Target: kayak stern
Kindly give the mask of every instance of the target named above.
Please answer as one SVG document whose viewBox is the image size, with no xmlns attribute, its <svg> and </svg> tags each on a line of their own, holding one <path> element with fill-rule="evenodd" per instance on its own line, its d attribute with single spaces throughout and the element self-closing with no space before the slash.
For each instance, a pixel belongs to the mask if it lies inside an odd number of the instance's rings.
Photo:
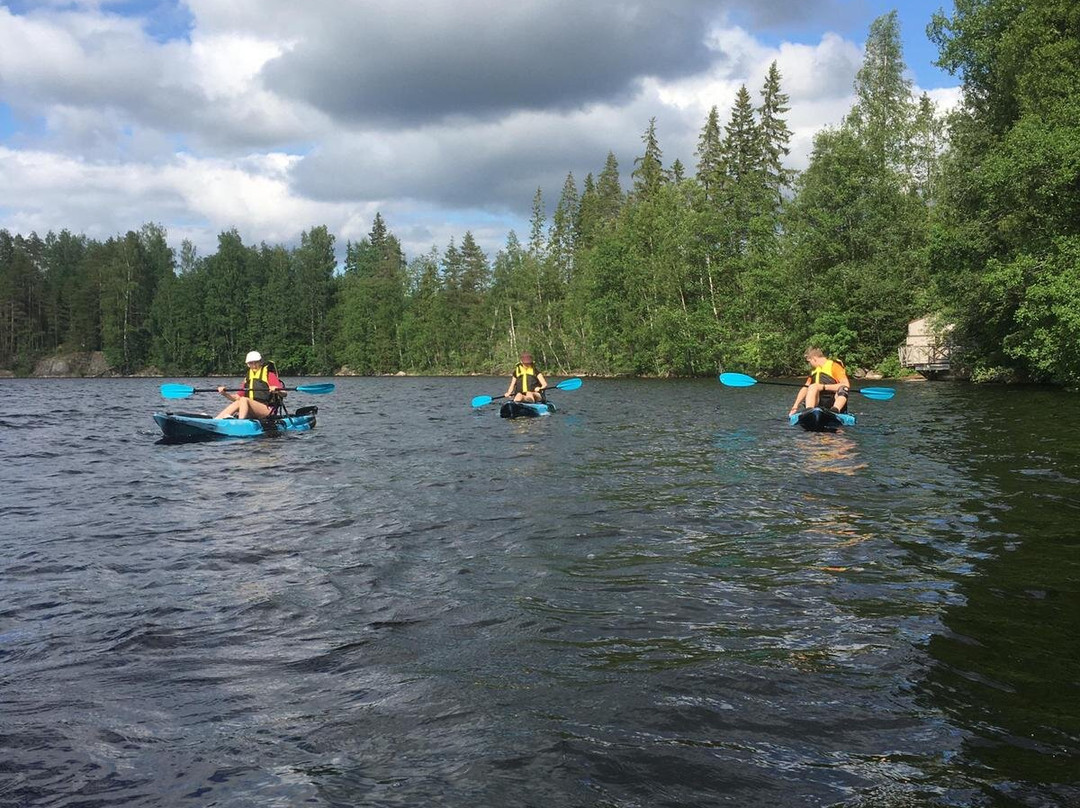
<svg viewBox="0 0 1080 808">
<path fill-rule="evenodd" d="M 799 426 L 806 431 L 821 432 L 836 432 L 840 427 L 856 425 L 856 416 L 846 413 L 838 413 L 822 408 L 812 408 L 789 416 L 791 426 Z"/>
<path fill-rule="evenodd" d="M 505 418 L 530 417 L 537 417 L 550 414 L 555 411 L 555 406 L 549 402 L 536 403 L 516 402 L 511 401 L 503 404 L 500 409 L 500 417 Z"/>
</svg>

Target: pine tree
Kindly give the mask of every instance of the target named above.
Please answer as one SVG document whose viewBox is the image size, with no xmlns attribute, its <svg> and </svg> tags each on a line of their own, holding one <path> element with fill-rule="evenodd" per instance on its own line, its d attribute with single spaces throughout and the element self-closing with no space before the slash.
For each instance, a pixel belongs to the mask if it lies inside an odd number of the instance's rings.
<svg viewBox="0 0 1080 808">
<path fill-rule="evenodd" d="M 293 254 L 295 287 L 292 301 L 307 352 L 305 367 L 307 371 L 326 372 L 330 370 L 330 334 L 328 328 L 328 317 L 332 304 L 332 281 L 336 265 L 334 249 L 334 237 L 323 224 L 301 234 L 301 244 Z"/>
<path fill-rule="evenodd" d="M 641 199 L 647 199 L 657 194 L 665 181 L 662 159 L 662 152 L 659 145 L 656 133 L 656 117 L 650 119 L 648 127 L 642 138 L 645 148 L 643 155 L 635 159 L 635 169 L 632 175 L 634 182 L 634 195 Z"/>
<path fill-rule="evenodd" d="M 714 203 L 718 190 L 721 187 L 725 162 L 720 128 L 718 107 L 712 106 L 699 138 L 696 154 L 698 158 L 696 178 L 703 189 L 707 203 Z"/>
<path fill-rule="evenodd" d="M 580 217 L 580 203 L 573 174 L 569 173 L 566 178 L 559 201 L 556 207 L 549 233 L 549 242 L 552 260 L 558 278 L 564 283 L 569 283 L 573 275 L 577 222 Z"/>
<path fill-rule="evenodd" d="M 723 145 L 724 161 L 724 173 L 730 182 L 736 184 L 749 179 L 762 168 L 762 142 L 748 91 L 742 84 L 737 92 L 730 119 L 726 125 Z"/>
<path fill-rule="evenodd" d="M 618 163 L 614 153 L 608 152 L 604 167 L 597 180 L 597 191 L 599 214 L 600 220 L 606 225 L 614 222 L 618 217 L 624 203 L 624 194 L 621 186 Z"/>
<path fill-rule="evenodd" d="M 771 192 L 777 206 L 782 203 L 784 195 L 794 178 L 795 172 L 784 167 L 784 160 L 790 153 L 789 145 L 791 133 L 783 116 L 788 110 L 788 97 L 781 89 L 781 76 L 775 61 L 770 66 L 765 83 L 761 91 L 762 103 L 758 110 L 758 125 L 763 153 L 763 163 L 761 169 L 764 174 L 764 184 Z"/>
<path fill-rule="evenodd" d="M 867 145 L 870 154 L 879 167 L 902 171 L 909 163 L 908 154 L 912 132 L 914 112 L 911 83 L 904 75 L 905 67 L 897 12 L 895 10 L 878 18 L 872 23 L 866 44 L 864 62 L 857 74 L 855 83 L 856 103 L 848 117 L 848 122 Z"/>
<path fill-rule="evenodd" d="M 588 173 L 585 178 L 578 208 L 578 214 L 574 224 L 575 238 L 574 236 L 575 248 L 586 249 L 593 245 L 601 225 L 599 196 L 592 174 Z"/>
</svg>

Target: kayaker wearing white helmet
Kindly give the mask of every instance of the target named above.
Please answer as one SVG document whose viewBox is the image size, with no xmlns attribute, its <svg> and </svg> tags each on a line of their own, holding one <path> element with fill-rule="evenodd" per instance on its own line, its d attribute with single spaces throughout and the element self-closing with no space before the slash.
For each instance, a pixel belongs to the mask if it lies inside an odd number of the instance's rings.
<svg viewBox="0 0 1080 808">
<path fill-rule="evenodd" d="M 286 394 L 283 389 L 283 385 L 271 363 L 264 362 L 260 352 L 252 350 L 248 353 L 245 360 L 248 370 L 243 387 L 236 393 L 228 392 L 222 384 L 217 391 L 232 402 L 219 413 L 215 418 L 227 418 L 235 415 L 241 419 L 262 419 L 271 415 L 276 405 Z"/>
</svg>

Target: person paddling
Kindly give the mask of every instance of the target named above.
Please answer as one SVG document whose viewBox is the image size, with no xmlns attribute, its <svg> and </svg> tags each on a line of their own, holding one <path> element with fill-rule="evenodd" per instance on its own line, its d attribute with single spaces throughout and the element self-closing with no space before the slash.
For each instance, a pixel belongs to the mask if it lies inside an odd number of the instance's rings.
<svg viewBox="0 0 1080 808">
<path fill-rule="evenodd" d="M 543 374 L 535 368 L 531 354 L 527 352 L 522 352 L 519 357 L 519 362 L 515 367 L 508 387 L 504 397 L 511 398 L 517 402 L 539 403 L 545 400 L 544 391 L 548 386 L 547 381 Z"/>
<path fill-rule="evenodd" d="M 259 351 L 250 351 L 245 358 L 248 369 L 244 385 L 237 393 L 228 392 L 225 386 L 218 386 L 217 391 L 232 402 L 217 414 L 216 418 L 226 418 L 235 416 L 241 419 L 262 419 L 272 415 L 276 405 L 286 394 L 283 390 L 283 385 L 271 363 L 265 363 Z"/>
<path fill-rule="evenodd" d="M 818 407 L 840 413 L 846 412 L 849 394 L 849 381 L 843 364 L 838 360 L 828 359 L 820 349 L 813 347 L 806 351 L 805 358 L 811 366 L 811 373 L 797 395 L 795 401 L 789 413 L 794 415 L 804 401 L 807 409 Z"/>
</svg>

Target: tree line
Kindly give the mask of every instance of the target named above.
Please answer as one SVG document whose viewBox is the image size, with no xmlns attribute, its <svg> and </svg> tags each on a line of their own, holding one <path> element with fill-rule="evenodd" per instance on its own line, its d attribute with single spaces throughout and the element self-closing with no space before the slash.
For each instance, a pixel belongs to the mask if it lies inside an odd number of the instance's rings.
<svg viewBox="0 0 1080 808">
<path fill-rule="evenodd" d="M 790 134 L 781 74 L 773 63 L 756 94 L 741 86 L 725 122 L 715 106 L 702 125 L 692 167 L 664 160 L 655 119 L 642 134 L 642 150 L 627 174 L 610 152 L 597 175 L 567 176 L 550 217 L 539 189 L 524 242 L 514 231 L 490 260 L 470 234 L 410 260 L 380 214 L 365 239 L 345 244 L 343 266 L 336 265 L 334 236 L 322 225 L 302 233 L 298 246 L 245 245 L 235 229 L 220 234 L 215 254 L 200 257 L 187 241 L 176 254 L 155 224 L 100 242 L 66 231 L 25 237 L 0 230 L 0 366 L 26 370 L 38 356 L 62 350 L 100 350 L 121 373 L 151 367 L 177 376 L 235 372 L 243 353 L 255 346 L 288 374 L 506 372 L 519 351 L 529 349 L 547 372 L 697 376 L 727 368 L 765 374 L 799 370 L 803 348 L 814 343 L 852 366 L 898 374 L 897 351 L 910 320 L 929 314 L 952 325 L 958 358 L 977 379 L 1013 378 L 1065 382 L 1080 380 L 1080 34 L 1071 3 L 1055 0 L 1027 3 L 1021 12 L 999 0 L 957 0 L 953 16 L 936 15 L 929 29 L 945 66 L 963 77 L 963 105 L 945 119 L 906 77 L 896 12 L 873 21 L 855 86 L 855 102 L 842 123 L 817 133 L 807 169 L 797 175 L 785 168 Z"/>
</svg>

